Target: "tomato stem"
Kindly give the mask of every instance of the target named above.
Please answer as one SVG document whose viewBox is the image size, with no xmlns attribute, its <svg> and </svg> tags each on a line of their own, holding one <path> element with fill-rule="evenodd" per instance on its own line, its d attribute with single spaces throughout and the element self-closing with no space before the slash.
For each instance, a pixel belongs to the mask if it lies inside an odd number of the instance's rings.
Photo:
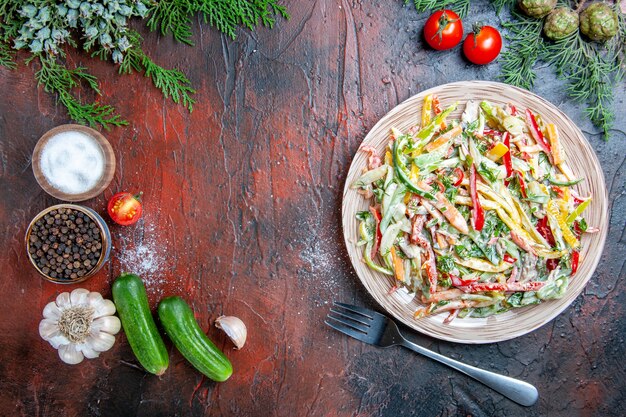
<svg viewBox="0 0 626 417">
<path fill-rule="evenodd" d="M 440 43 L 443 39 L 443 32 L 448 25 L 448 24 L 453 23 L 459 20 L 459 18 L 451 19 L 449 19 L 447 14 L 444 10 L 441 16 L 438 21 L 439 27 L 436 32 L 431 39 L 435 39 L 437 36 Z"/>
<path fill-rule="evenodd" d="M 477 42 L 477 38 L 481 31 L 483 27 L 484 26 L 482 22 L 477 22 L 473 24 L 472 29 L 474 35 L 473 40 L 474 44 L 474 48 L 477 48 L 478 46 Z"/>
<path fill-rule="evenodd" d="M 141 200 L 143 195 L 143 191 L 141 191 L 137 194 L 133 195 L 133 198 L 138 201 L 141 202 Z"/>
</svg>

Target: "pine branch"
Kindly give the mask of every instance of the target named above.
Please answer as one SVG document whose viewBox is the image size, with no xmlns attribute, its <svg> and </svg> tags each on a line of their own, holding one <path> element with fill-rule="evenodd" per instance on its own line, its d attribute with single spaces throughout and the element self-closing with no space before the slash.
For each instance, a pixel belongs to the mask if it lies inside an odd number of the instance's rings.
<svg viewBox="0 0 626 417">
<path fill-rule="evenodd" d="M 404 4 L 407 5 L 412 1 L 417 11 L 420 13 L 427 11 L 437 10 L 444 9 L 448 8 L 454 11 L 463 19 L 468 14 L 470 6 L 470 0 L 404 0 Z"/>
<path fill-rule="evenodd" d="M 618 34 L 611 42 L 610 47 L 614 52 L 619 62 L 619 68 L 620 66 L 619 75 L 620 79 L 622 79 L 626 71 L 626 13 L 621 12 L 619 4 L 616 3 L 614 7 L 618 16 L 619 29 Z"/>
<path fill-rule="evenodd" d="M 507 29 L 507 33 L 505 37 L 508 42 L 508 47 L 502 54 L 500 59 L 501 63 L 501 80 L 509 84 L 529 89 L 533 87 L 536 76 L 534 68 L 543 48 L 543 39 L 541 35 L 543 25 L 542 20 L 529 18 L 513 12 L 513 20 L 503 23 L 503 27 Z"/>
<path fill-rule="evenodd" d="M 547 45 L 542 55 L 542 60 L 549 64 L 554 65 L 558 77 L 568 81 L 567 91 L 570 97 L 577 101 L 587 104 L 586 114 L 594 124 L 602 129 L 607 139 L 615 117 L 612 106 L 614 96 L 613 87 L 621 77 L 619 49 L 590 43 L 584 40 L 579 33 L 576 32 L 563 40 Z"/>
<path fill-rule="evenodd" d="M 78 122 L 94 127 L 100 124 L 107 130 L 112 126 L 119 126 L 129 124 L 123 120 L 116 114 L 114 114 L 115 110 L 112 106 L 95 103 L 82 104 L 72 93 L 73 89 L 80 86 L 81 82 L 85 82 L 93 90 L 100 95 L 96 78 L 87 72 L 81 67 L 71 70 L 62 65 L 54 58 L 41 55 L 37 55 L 41 66 L 40 70 L 36 72 L 35 76 L 39 84 L 44 86 L 46 92 L 57 94 L 59 101 L 67 108 L 70 118 Z"/>
<path fill-rule="evenodd" d="M 19 32 L 19 30 L 22 25 L 22 19 L 18 18 L 18 11 L 22 4 L 16 0 L 0 0 L 0 40 L 9 43 Z"/>
<path fill-rule="evenodd" d="M 516 0 L 492 0 L 492 2 L 495 8 L 497 13 L 499 14 L 503 8 L 511 8 L 511 9 L 515 7 L 518 1 Z"/>
<path fill-rule="evenodd" d="M 151 10 L 146 24 L 151 31 L 159 30 L 163 36 L 171 32 L 174 38 L 178 41 L 189 45 L 193 45 L 191 38 L 192 34 L 191 27 L 191 17 L 193 12 L 188 1 L 184 0 L 169 0 L 157 2 Z"/>
<path fill-rule="evenodd" d="M 144 71 L 144 75 L 151 78 L 155 87 L 159 88 L 166 98 L 170 98 L 177 104 L 181 102 L 191 113 L 195 100 L 190 96 L 196 93 L 186 75 L 177 69 L 166 69 L 156 64 L 145 54 L 141 48 L 142 37 L 135 31 L 129 31 L 127 35 L 132 46 L 126 53 L 120 67 L 119 73 L 128 73 Z M 106 52 L 98 51 L 98 54 L 104 54 L 106 57 Z"/>
<path fill-rule="evenodd" d="M 236 35 L 236 28 L 240 25 L 244 26 L 251 30 L 260 24 L 272 28 L 275 22 L 275 16 L 280 16 L 287 19 L 289 18 L 285 7 L 278 4 L 276 0 L 161 0 L 152 7 L 147 24 L 150 30 L 158 30 L 164 35 L 171 33 L 176 40 L 193 46 L 191 26 L 192 19 L 196 14 L 200 14 L 205 22 L 210 24 L 234 39 Z"/>
<path fill-rule="evenodd" d="M 9 69 L 13 69 L 16 68 L 15 55 L 14 51 L 7 44 L 0 41 L 0 66 L 3 66 Z"/>
</svg>

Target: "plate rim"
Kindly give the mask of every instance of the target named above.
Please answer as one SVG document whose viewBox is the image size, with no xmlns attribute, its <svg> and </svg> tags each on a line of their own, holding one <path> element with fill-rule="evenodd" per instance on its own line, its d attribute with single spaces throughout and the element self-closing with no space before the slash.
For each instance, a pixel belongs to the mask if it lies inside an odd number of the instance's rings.
<svg viewBox="0 0 626 417">
<path fill-rule="evenodd" d="M 513 339 L 528 334 L 549 323 L 571 306 L 584 290 L 595 273 L 603 254 L 608 234 L 608 191 L 603 170 L 596 153 L 588 139 L 577 124 L 557 106 L 550 101 L 528 90 L 500 82 L 479 80 L 467 80 L 441 84 L 421 91 L 409 97 L 396 105 L 384 114 L 378 120 L 366 133 L 353 156 L 346 174 L 342 197 L 341 209 L 342 227 L 344 242 L 352 267 L 364 289 L 386 313 L 410 328 L 427 336 L 446 341 L 465 344 L 489 344 Z M 379 297 L 371 291 L 355 264 L 362 261 L 354 256 L 354 251 L 349 250 L 349 246 L 355 243 L 349 241 L 349 232 L 347 227 L 348 217 L 354 213 L 346 213 L 346 204 L 347 194 L 352 191 L 349 187 L 351 175 L 360 148 L 368 139 L 392 113 L 399 111 L 406 103 L 429 94 L 436 93 L 445 88 L 471 88 L 472 86 L 479 87 L 493 87 L 510 90 L 519 94 L 527 95 L 533 100 L 545 103 L 561 118 L 575 127 L 578 138 L 584 140 L 583 145 L 590 150 L 591 159 L 597 170 L 604 198 L 600 201 L 602 217 L 607 225 L 599 231 L 600 237 L 595 249 L 599 254 L 591 262 L 589 276 L 585 278 L 584 284 L 577 290 L 570 301 L 552 310 L 541 320 L 531 326 L 518 329 L 506 334 L 491 336 L 487 339 L 468 339 L 432 333 L 416 325 L 415 319 L 411 322 L 394 311 L 387 308 Z M 537 304 L 521 308 L 524 309 L 538 307 Z"/>
</svg>

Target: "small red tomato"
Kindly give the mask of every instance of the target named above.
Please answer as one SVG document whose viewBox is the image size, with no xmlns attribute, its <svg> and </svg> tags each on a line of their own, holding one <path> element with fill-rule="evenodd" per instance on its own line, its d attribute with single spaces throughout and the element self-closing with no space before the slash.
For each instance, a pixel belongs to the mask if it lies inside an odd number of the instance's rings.
<svg viewBox="0 0 626 417">
<path fill-rule="evenodd" d="M 114 195 L 108 202 L 107 210 L 112 220 L 118 224 L 126 226 L 127 225 L 132 225 L 138 221 L 142 214 L 142 207 L 141 198 L 143 194 L 142 192 L 136 195 L 126 192 L 121 192 Z"/>
<path fill-rule="evenodd" d="M 426 42 L 433 48 L 437 50 L 446 50 L 455 47 L 461 41 L 463 34 L 463 29 L 461 19 L 454 11 L 448 10 L 439 10 L 431 15 L 428 19 L 424 27 L 424 34 Z"/>
<path fill-rule="evenodd" d="M 474 28 L 474 32 L 467 36 L 463 44 L 463 51 L 468 60 L 475 64 L 482 65 L 492 62 L 500 53 L 502 46 L 502 38 L 498 30 L 490 26 L 482 26 L 476 25 Z"/>
</svg>

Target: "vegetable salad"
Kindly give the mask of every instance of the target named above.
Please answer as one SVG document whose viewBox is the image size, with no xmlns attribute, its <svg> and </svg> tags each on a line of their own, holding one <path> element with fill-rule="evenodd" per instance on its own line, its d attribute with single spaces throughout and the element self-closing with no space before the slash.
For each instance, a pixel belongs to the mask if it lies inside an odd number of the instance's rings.
<svg viewBox="0 0 626 417">
<path fill-rule="evenodd" d="M 578 267 L 581 234 L 595 231 L 585 223 L 582 213 L 591 201 L 591 196 L 579 196 L 574 186 L 583 179 L 576 178 L 566 163 L 557 127 L 529 109 L 521 110 L 512 105 L 500 107 L 488 102 L 467 101 L 461 120 L 449 120 L 459 103 L 443 109 L 435 95 L 425 97 L 420 125 L 403 132 L 393 128 L 384 155 L 371 147 L 362 147 L 361 151 L 368 153 L 368 169 L 350 186 L 371 201 L 369 210 L 357 213 L 364 262 L 372 269 L 394 278 L 393 290 L 402 287 L 421 299 L 423 305 L 415 313 L 416 318 L 447 312 L 446 324 L 456 317 L 484 317 L 563 296 Z"/>
</svg>

